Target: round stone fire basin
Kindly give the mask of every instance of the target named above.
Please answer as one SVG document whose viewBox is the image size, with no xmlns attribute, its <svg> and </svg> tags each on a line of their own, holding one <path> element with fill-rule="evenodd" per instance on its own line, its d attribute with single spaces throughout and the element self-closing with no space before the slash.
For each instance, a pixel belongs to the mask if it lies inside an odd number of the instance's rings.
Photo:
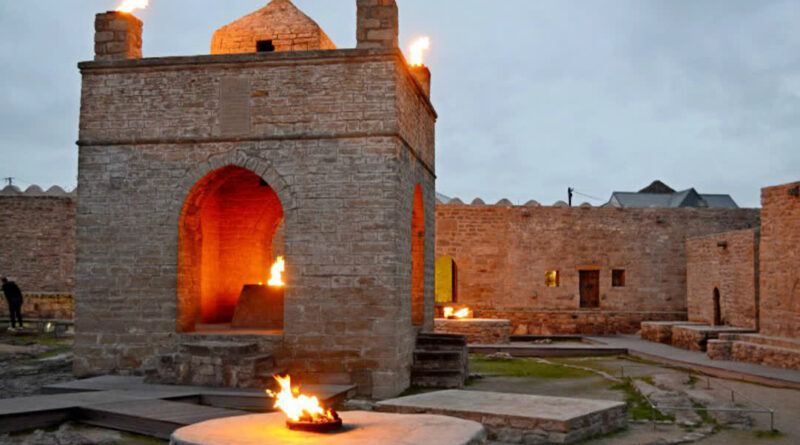
<svg viewBox="0 0 800 445">
<path fill-rule="evenodd" d="M 392 414 L 360 411 L 339 413 L 344 423 L 343 429 L 339 432 L 320 434 L 289 430 L 286 426 L 286 417 L 281 413 L 243 416 L 213 420 L 182 428 L 173 433 L 171 445 L 378 445 L 477 445 L 484 444 L 486 435 L 483 426 L 479 423 L 450 417 L 431 415 L 412 415 Z"/>
</svg>

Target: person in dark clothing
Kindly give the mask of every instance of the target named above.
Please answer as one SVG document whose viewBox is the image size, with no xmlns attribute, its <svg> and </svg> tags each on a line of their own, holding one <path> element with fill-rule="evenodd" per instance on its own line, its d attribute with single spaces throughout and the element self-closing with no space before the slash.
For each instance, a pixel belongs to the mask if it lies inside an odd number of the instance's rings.
<svg viewBox="0 0 800 445">
<path fill-rule="evenodd" d="M 19 287 L 15 282 L 11 281 L 4 277 L 2 279 L 2 290 L 8 303 L 11 321 L 11 326 L 10 330 L 15 330 L 17 322 L 19 323 L 19 327 L 23 328 L 23 322 L 21 312 L 23 301 L 23 296 Z"/>
</svg>

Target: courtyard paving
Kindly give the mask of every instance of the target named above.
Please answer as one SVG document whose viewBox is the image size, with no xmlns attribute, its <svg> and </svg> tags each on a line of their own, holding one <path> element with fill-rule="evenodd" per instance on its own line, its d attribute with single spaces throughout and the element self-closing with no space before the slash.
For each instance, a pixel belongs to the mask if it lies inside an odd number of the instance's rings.
<svg viewBox="0 0 800 445">
<path fill-rule="evenodd" d="M 704 445 L 757 444 L 800 444 L 800 390 L 770 387 L 723 378 L 707 378 L 690 370 L 624 356 L 530 358 L 507 360 L 489 360 L 480 356 L 472 356 L 472 372 L 481 374 L 481 378 L 472 379 L 466 390 L 499 392 L 561 397 L 575 397 L 601 400 L 626 401 L 634 407 L 628 411 L 631 421 L 627 430 L 610 436 L 584 442 L 588 445 L 629 445 L 671 443 L 696 443 Z M 71 380 L 70 340 L 31 336 L 13 337 L 3 334 L 0 338 L 0 399 L 38 394 L 42 387 Z M 781 432 L 777 435 L 769 434 L 769 419 L 767 415 L 747 414 L 745 419 L 727 419 L 717 414 L 689 416 L 681 419 L 674 413 L 661 413 L 659 417 L 673 417 L 675 421 L 665 419 L 654 427 L 649 421 L 650 413 L 633 387 L 649 385 L 671 397 L 677 395 L 685 400 L 716 406 L 723 406 L 730 387 L 736 391 L 736 406 L 745 407 L 760 405 L 776 408 L 776 428 Z M 166 442 L 82 425 L 66 424 L 57 429 L 10 436 L 0 436 L 0 445 L 22 445 L 165 444 Z M 670 352 L 670 358 L 694 359 L 697 353 L 679 350 Z M 681 425 L 680 421 L 689 418 L 699 419 L 696 425 Z M 782 370 L 770 370 L 771 375 L 792 376 Z M 624 339 L 627 347 L 637 343 L 634 339 Z"/>
</svg>

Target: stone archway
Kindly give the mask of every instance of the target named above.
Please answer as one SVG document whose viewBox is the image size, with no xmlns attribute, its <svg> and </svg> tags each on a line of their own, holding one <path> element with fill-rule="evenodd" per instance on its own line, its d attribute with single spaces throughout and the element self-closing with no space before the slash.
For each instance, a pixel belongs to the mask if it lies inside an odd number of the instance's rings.
<svg viewBox="0 0 800 445">
<path fill-rule="evenodd" d="M 423 195 L 421 185 L 417 184 L 415 188 L 412 212 L 411 231 L 411 250 L 412 268 L 411 293 L 412 323 L 416 326 L 420 326 L 424 324 L 425 320 L 425 303 L 424 299 L 425 289 L 425 212 Z"/>
<path fill-rule="evenodd" d="M 269 280 L 269 267 L 275 259 L 274 252 L 284 249 L 276 249 L 273 242 L 285 216 L 282 202 L 270 184 L 251 170 L 241 167 L 228 165 L 213 171 L 200 178 L 190 191 L 181 210 L 179 222 L 178 256 L 177 323 L 179 332 L 195 331 L 200 327 L 217 330 L 229 329 L 243 288 L 247 285 L 259 285 Z"/>
</svg>

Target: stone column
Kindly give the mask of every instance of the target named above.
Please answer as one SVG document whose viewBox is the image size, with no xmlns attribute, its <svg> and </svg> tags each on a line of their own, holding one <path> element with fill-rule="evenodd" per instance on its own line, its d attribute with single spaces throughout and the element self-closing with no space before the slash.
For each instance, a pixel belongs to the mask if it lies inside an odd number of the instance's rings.
<svg viewBox="0 0 800 445">
<path fill-rule="evenodd" d="M 135 59 L 142 58 L 142 44 L 143 22 L 131 14 L 114 11 L 97 14 L 95 24 L 95 61 Z"/>
<path fill-rule="evenodd" d="M 398 47 L 399 26 L 398 11 L 397 5 L 395 0 L 357 0 L 357 49 L 369 49 L 382 48 L 389 49 Z"/>
</svg>

